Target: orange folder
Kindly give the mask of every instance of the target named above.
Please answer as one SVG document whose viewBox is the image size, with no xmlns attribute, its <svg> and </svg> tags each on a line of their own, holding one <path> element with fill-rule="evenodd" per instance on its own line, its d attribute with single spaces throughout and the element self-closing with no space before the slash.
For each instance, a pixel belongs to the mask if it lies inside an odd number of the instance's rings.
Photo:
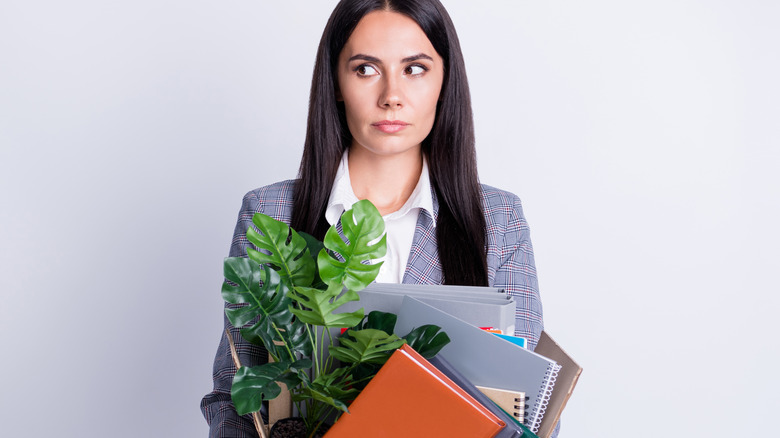
<svg viewBox="0 0 780 438">
<path fill-rule="evenodd" d="M 349 407 L 349 412 L 342 415 L 326 434 L 324 438 L 383 437 L 393 437 L 492 438 L 505 427 L 505 423 L 464 391 L 410 347 L 405 345 L 396 351 Z"/>
</svg>

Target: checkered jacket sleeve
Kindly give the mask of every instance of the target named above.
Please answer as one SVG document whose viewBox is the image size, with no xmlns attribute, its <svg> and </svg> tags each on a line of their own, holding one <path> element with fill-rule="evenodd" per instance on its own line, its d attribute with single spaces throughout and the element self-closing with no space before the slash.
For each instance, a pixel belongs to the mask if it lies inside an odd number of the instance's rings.
<svg viewBox="0 0 780 438">
<path fill-rule="evenodd" d="M 486 218 L 488 279 L 491 286 L 503 288 L 515 298 L 516 305 L 515 322 L 515 335 L 527 338 L 532 349 L 536 346 L 543 329 L 543 315 L 529 227 L 524 216 L 520 199 L 514 194 L 491 187 L 483 185 L 483 206 Z"/>
<path fill-rule="evenodd" d="M 209 438 L 241 438 L 258 437 L 252 422 L 251 415 L 241 416 L 237 414 L 232 402 L 230 392 L 236 369 L 232 359 L 227 337 L 223 332 L 215 358 L 213 370 L 214 389 L 201 400 L 201 409 L 210 427 Z M 292 205 L 292 180 L 279 183 L 249 192 L 244 197 L 234 234 L 229 254 L 230 257 L 247 257 L 247 248 L 252 247 L 257 250 L 246 238 L 246 232 L 252 224 L 252 218 L 255 213 L 260 212 L 289 224 Z M 267 363 L 267 351 L 262 347 L 246 342 L 240 334 L 238 328 L 232 326 L 225 316 L 224 323 L 226 329 L 230 330 L 242 365 L 252 366 Z"/>
</svg>

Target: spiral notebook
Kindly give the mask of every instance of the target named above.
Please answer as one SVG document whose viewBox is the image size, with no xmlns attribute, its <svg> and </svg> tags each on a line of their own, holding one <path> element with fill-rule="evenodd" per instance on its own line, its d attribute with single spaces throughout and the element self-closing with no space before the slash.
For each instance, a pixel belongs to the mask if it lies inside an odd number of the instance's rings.
<svg viewBox="0 0 780 438">
<path fill-rule="evenodd" d="M 523 392 L 480 386 L 475 387 L 495 403 L 508 413 L 513 416 L 519 421 L 524 421 L 525 415 L 525 401 L 526 397 L 524 392 Z"/>
<path fill-rule="evenodd" d="M 524 392 L 527 398 L 526 409 L 528 413 L 524 423 L 534 434 L 538 431 L 551 396 L 560 367 L 555 361 L 518 346 L 409 296 L 405 296 L 399 313 L 395 331 L 404 335 L 414 328 L 426 324 L 439 325 L 448 335 L 452 341 L 443 348 L 439 354 L 454 366 L 474 385 Z"/>
</svg>

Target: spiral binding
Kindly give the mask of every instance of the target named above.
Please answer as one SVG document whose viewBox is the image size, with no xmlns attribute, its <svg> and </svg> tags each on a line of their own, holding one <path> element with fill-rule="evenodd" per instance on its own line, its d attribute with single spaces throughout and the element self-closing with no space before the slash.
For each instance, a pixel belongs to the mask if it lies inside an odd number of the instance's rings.
<svg viewBox="0 0 780 438">
<path fill-rule="evenodd" d="M 525 400 L 527 397 L 524 398 L 514 398 L 515 405 L 513 405 L 513 407 L 515 411 L 512 415 L 518 419 L 522 418 L 519 412 L 521 409 L 525 410 Z"/>
<path fill-rule="evenodd" d="M 538 432 L 540 426 L 552 393 L 561 365 L 554 363 L 550 363 L 545 374 L 545 384 L 543 388 L 541 388 L 538 396 L 534 403 L 532 423 L 528 427 L 534 433 Z"/>
</svg>

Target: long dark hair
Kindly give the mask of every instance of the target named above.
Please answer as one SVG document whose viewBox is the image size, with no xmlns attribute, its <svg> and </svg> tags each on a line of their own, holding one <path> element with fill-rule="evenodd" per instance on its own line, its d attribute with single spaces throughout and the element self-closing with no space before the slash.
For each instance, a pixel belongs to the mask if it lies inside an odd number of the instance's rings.
<svg viewBox="0 0 780 438">
<path fill-rule="evenodd" d="M 442 265 L 445 284 L 487 285 L 486 243 L 486 226 L 482 208 L 476 158 L 472 110 L 464 61 L 455 29 L 449 16 L 438 0 L 341 0 L 330 17 L 322 36 L 317 54 L 310 95 L 307 130 L 298 181 L 295 185 L 291 226 L 297 230 L 305 231 L 319 238 L 323 237 L 328 227 L 324 215 L 337 169 L 342 155 L 352 140 L 346 121 L 344 106 L 336 101 L 337 63 L 340 52 L 360 20 L 368 13 L 377 10 L 388 10 L 408 16 L 420 26 L 444 62 L 444 76 L 434 126 L 422 143 L 422 150 L 427 158 L 432 185 L 438 199 L 437 236 L 439 259 Z"/>
</svg>

